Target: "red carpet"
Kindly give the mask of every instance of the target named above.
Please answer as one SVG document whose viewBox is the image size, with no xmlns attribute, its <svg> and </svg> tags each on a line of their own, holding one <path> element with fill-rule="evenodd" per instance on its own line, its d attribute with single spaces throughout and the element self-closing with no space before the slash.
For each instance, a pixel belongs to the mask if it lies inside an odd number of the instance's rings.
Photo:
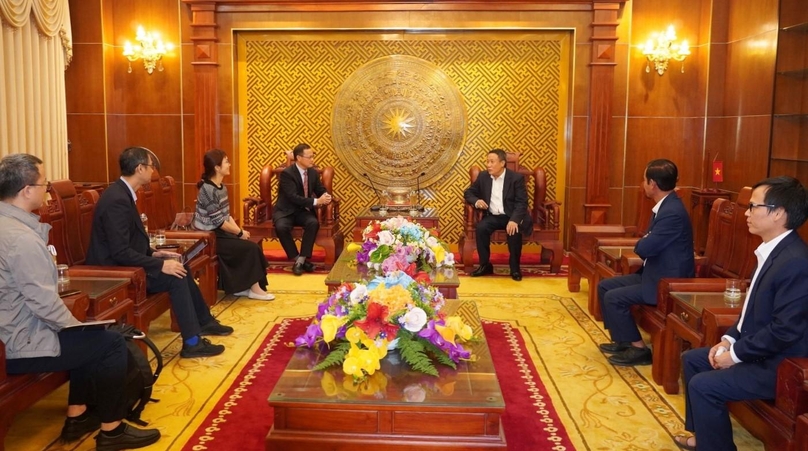
<svg viewBox="0 0 808 451">
<path fill-rule="evenodd" d="M 551 273 L 549 263 L 541 263 L 539 254 L 535 253 L 523 253 L 521 258 L 522 262 L 521 268 L 524 277 L 557 276 L 566 277 L 568 269 L 568 256 L 564 257 L 561 269 L 558 273 Z M 267 272 L 271 274 L 274 273 L 287 273 L 291 274 L 292 263 L 286 259 L 286 255 L 283 250 L 266 250 L 265 248 L 264 253 L 270 265 Z M 491 257 L 492 264 L 495 265 L 495 275 L 499 276 L 510 277 L 508 265 L 508 253 L 493 253 Z M 315 273 L 320 274 L 327 274 L 328 272 L 322 265 L 325 253 L 321 250 L 315 249 L 311 260 L 315 265 Z M 466 275 L 462 268 L 462 263 L 456 266 L 459 275 L 464 276 Z M 460 262 L 460 257 L 458 253 L 454 253 L 456 262 Z M 475 266 L 476 264 L 476 253 L 475 255 Z"/>
<path fill-rule="evenodd" d="M 265 449 L 264 441 L 272 423 L 273 413 L 267 403 L 267 399 L 274 385 L 294 352 L 294 348 L 284 346 L 304 331 L 311 319 L 294 319 L 275 326 L 225 394 L 182 449 L 188 451 L 213 449 L 228 451 L 232 450 L 257 451 Z M 537 451 L 558 449 L 575 450 L 568 435 L 556 414 L 548 395 L 525 348 L 524 342 L 519 332 L 507 323 L 485 321 L 483 326 L 492 354 L 506 405 L 506 410 L 502 420 L 509 451 Z"/>
</svg>

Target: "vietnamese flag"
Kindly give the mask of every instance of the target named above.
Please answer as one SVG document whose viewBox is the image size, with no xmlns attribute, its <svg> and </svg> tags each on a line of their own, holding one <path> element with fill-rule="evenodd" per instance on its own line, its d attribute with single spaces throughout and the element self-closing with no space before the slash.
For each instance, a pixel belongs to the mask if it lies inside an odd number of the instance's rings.
<svg viewBox="0 0 808 451">
<path fill-rule="evenodd" d="M 715 183 L 723 182 L 724 180 L 723 161 L 712 161 L 712 181 Z"/>
</svg>

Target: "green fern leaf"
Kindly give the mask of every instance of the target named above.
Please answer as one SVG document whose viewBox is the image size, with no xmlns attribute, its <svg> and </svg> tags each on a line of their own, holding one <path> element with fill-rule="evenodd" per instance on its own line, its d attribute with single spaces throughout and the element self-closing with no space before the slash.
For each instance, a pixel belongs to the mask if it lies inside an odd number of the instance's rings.
<svg viewBox="0 0 808 451">
<path fill-rule="evenodd" d="M 456 369 L 456 363 L 442 350 L 426 339 L 420 338 L 419 342 L 420 341 L 423 345 L 428 353 L 434 357 L 438 362 L 446 366 Z"/>
<path fill-rule="evenodd" d="M 417 340 L 404 340 L 399 340 L 397 347 L 403 360 L 408 363 L 413 370 L 437 377 L 439 373 L 426 353 L 423 344 Z"/>
<path fill-rule="evenodd" d="M 350 342 L 344 341 L 336 345 L 328 355 L 319 363 L 313 368 L 313 371 L 319 371 L 337 365 L 341 365 L 344 361 L 347 354 L 350 349 Z"/>
</svg>

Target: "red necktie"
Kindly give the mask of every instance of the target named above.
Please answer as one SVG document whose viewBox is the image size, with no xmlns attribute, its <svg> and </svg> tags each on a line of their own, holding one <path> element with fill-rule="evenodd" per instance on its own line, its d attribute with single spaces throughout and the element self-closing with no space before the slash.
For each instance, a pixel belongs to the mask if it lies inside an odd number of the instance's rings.
<svg viewBox="0 0 808 451">
<path fill-rule="evenodd" d="M 308 180 L 308 174 L 307 170 L 305 170 L 303 176 L 303 181 L 304 197 L 308 198 L 309 193 Z"/>
</svg>

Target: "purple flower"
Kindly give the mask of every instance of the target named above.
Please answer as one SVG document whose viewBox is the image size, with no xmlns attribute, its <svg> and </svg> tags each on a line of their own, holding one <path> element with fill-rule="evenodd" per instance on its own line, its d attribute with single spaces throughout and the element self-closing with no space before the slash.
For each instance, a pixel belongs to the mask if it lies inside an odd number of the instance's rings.
<svg viewBox="0 0 808 451">
<path fill-rule="evenodd" d="M 448 352 L 449 356 L 454 362 L 458 362 L 462 359 L 467 360 L 472 356 L 470 351 L 466 350 L 459 344 L 454 344 L 448 343 L 449 347 Z"/>
<path fill-rule="evenodd" d="M 307 328 L 305 333 L 295 339 L 295 346 L 303 346 L 312 347 L 318 338 L 322 337 L 322 331 L 319 324 L 311 323 Z"/>
<path fill-rule="evenodd" d="M 427 324 L 418 334 L 418 336 L 426 339 L 439 348 L 444 349 L 446 344 L 446 342 L 440 334 L 435 328 L 435 320 L 430 320 Z"/>
<path fill-rule="evenodd" d="M 365 241 L 362 245 L 362 249 L 357 252 L 357 263 L 366 264 L 369 260 L 370 252 L 377 248 L 377 244 L 370 241 Z"/>
</svg>

